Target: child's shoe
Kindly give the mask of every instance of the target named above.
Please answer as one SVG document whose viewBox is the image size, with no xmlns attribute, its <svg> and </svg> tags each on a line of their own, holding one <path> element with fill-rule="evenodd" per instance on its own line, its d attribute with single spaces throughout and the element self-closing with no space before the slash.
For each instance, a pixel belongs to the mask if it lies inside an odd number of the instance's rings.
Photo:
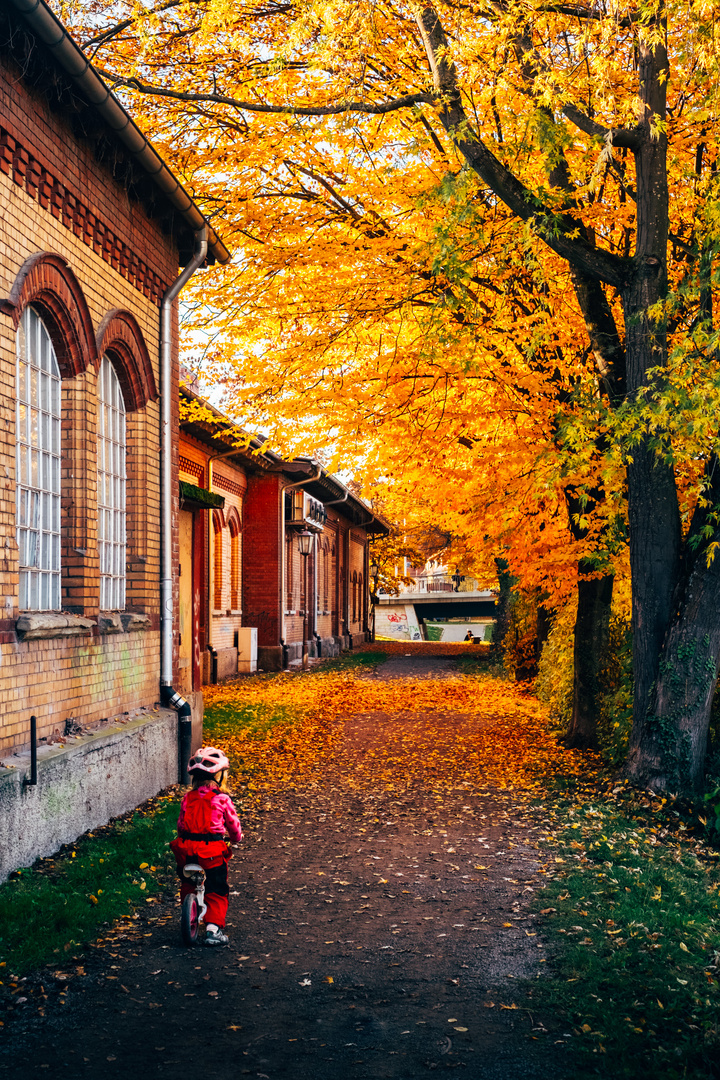
<svg viewBox="0 0 720 1080">
<path fill-rule="evenodd" d="M 219 929 L 207 929 L 204 940 L 205 945 L 210 946 L 217 946 L 229 944 L 229 937 Z"/>
</svg>

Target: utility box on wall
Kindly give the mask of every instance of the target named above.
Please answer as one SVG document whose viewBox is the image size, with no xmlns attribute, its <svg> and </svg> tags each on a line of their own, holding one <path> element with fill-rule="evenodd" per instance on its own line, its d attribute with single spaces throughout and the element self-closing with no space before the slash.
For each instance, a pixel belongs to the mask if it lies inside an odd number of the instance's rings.
<svg viewBox="0 0 720 1080">
<path fill-rule="evenodd" d="M 257 658 L 258 648 L 257 644 L 258 632 L 256 627 L 243 627 L 238 629 L 237 633 L 238 647 L 238 654 L 237 669 L 238 673 L 253 673 L 257 671 Z"/>
</svg>

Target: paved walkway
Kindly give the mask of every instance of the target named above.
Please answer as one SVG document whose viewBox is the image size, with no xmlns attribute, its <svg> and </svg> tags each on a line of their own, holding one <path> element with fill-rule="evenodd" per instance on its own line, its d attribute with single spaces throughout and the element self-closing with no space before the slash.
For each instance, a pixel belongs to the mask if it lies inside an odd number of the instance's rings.
<svg viewBox="0 0 720 1080">
<path fill-rule="evenodd" d="M 542 1080 L 559 1075 L 551 1024 L 536 1015 L 526 982 L 543 973 L 547 953 L 528 906 L 539 879 L 531 825 L 517 811 L 511 795 L 465 785 L 449 790 L 439 783 L 459 725 L 471 736 L 476 719 L 459 715 L 357 714 L 347 719 L 342 750 L 317 786 L 269 800 L 246 825 L 246 840 L 231 864 L 231 948 L 186 950 L 179 946 L 176 905 L 171 903 L 131 931 L 115 931 L 71 981 L 65 1006 L 48 1006 L 46 1019 L 17 1034 L 0 1062 L 0 1077 L 173 1077 L 189 1073 L 220 1080 L 249 1076 L 269 1080 L 369 1080 L 423 1077 L 429 1070 L 459 1069 L 480 1080 Z M 375 678 L 453 674 L 450 661 L 404 657 L 391 659 Z"/>
<path fill-rule="evenodd" d="M 459 677 L 456 658 L 449 656 L 434 656 L 430 654 L 410 653 L 403 656 L 394 655 L 384 663 L 376 667 L 372 672 L 368 672 L 367 677 L 376 680 L 393 680 L 401 678 L 442 678 Z"/>
</svg>

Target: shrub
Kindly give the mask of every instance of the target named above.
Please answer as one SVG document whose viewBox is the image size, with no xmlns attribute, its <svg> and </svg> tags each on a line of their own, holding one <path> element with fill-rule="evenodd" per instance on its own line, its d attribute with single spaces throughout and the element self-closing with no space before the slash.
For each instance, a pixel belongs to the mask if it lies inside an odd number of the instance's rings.
<svg viewBox="0 0 720 1080">
<path fill-rule="evenodd" d="M 563 730 L 567 729 L 571 718 L 573 687 L 573 657 L 575 610 L 575 605 L 571 604 L 554 615 L 550 634 L 542 649 L 535 688 L 538 698 L 549 706 L 552 718 Z"/>
<path fill-rule="evenodd" d="M 632 721 L 633 693 L 632 635 L 630 619 L 623 615 L 615 615 L 610 618 L 608 641 L 599 674 L 600 692 L 598 698 L 598 738 L 600 751 L 605 762 L 612 767 L 620 767 L 626 756 Z"/>
</svg>

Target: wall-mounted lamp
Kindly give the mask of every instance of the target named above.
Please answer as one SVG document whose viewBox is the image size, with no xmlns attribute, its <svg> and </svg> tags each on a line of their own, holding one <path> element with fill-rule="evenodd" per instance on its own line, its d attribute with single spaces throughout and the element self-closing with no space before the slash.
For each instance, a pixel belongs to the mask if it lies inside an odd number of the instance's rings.
<svg viewBox="0 0 720 1080">
<path fill-rule="evenodd" d="M 306 557 L 310 555 L 312 551 L 313 541 L 313 534 L 308 531 L 303 531 L 298 534 L 298 549 L 300 554 Z"/>
</svg>

